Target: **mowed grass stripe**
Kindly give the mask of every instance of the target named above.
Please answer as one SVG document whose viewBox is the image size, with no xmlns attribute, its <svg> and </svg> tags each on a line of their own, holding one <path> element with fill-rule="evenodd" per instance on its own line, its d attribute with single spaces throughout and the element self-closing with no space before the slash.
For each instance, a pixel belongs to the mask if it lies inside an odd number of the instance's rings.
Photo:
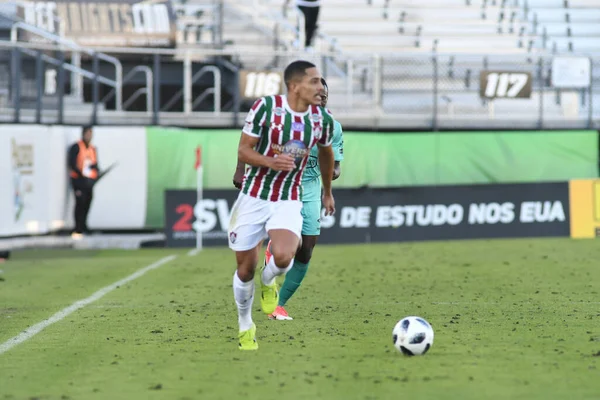
<svg viewBox="0 0 600 400">
<path fill-rule="evenodd" d="M 159 260 L 143 268 L 138 270 L 134 273 L 97 291 L 87 298 L 77 301 L 69 306 L 59 311 L 50 317 L 29 327 L 19 334 L 0 344 L 0 355 L 8 351 L 19 344 L 31 338 L 49 326 L 64 319 L 72 313 L 96 301 L 117 288 L 126 284 L 144 275 L 148 272 L 158 268 L 167 263 L 175 259 L 177 255 L 170 255 Z"/>
<path fill-rule="evenodd" d="M 230 281 L 235 267 L 233 253 L 227 249 L 209 249 L 193 257 L 183 257 L 84 309 L 17 350 L 4 354 L 0 369 L 0 396 L 20 398 L 141 399 L 173 398 L 248 399 L 388 399 L 400 392 L 412 399 L 447 399 L 480 400 L 483 392 L 486 399 L 539 399 L 560 398 L 597 399 L 600 332 L 597 324 L 599 271 L 596 261 L 600 256 L 596 241 L 547 240 L 489 241 L 349 246 L 317 246 L 305 283 L 287 306 L 295 321 L 268 321 L 260 311 L 257 295 L 253 313 L 258 329 L 259 351 L 248 354 L 237 350 L 237 321 Z M 391 329 L 400 317 L 417 314 L 433 323 L 437 339 L 426 357 L 405 358 L 392 347 Z"/>
</svg>

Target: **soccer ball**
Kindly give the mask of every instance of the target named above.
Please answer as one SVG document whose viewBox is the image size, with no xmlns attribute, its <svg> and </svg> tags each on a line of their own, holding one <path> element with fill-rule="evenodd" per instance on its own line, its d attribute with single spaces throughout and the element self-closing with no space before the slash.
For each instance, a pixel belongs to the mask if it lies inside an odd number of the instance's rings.
<svg viewBox="0 0 600 400">
<path fill-rule="evenodd" d="M 393 342 L 395 347 L 402 353 L 408 356 L 419 355 L 423 355 L 429 350 L 433 343 L 434 337 L 434 332 L 430 324 L 423 318 L 415 316 L 410 316 L 402 319 L 397 323 L 393 329 Z"/>
</svg>

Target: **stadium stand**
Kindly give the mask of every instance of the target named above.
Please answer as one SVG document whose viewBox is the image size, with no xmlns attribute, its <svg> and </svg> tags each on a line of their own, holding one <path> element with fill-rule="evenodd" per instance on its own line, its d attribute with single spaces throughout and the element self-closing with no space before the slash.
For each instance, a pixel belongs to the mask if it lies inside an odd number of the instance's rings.
<svg viewBox="0 0 600 400">
<path fill-rule="evenodd" d="M 600 35 L 600 29 L 593 23 L 600 19 L 600 4 L 593 0 L 426 0 L 421 1 L 407 0 L 330 0 L 323 3 L 319 26 L 322 32 L 338 41 L 342 51 L 375 51 L 390 52 L 419 50 L 423 51 L 485 53 L 520 53 L 537 49 L 553 49 L 542 44 L 556 44 L 555 50 L 599 50 L 600 43 L 592 37 Z M 270 1 L 276 9 L 280 0 Z"/>
<path fill-rule="evenodd" d="M 484 5 L 477 7 L 473 4 L 469 6 L 464 2 L 434 0 L 418 2 L 412 1 L 392 1 L 377 5 L 376 3 L 369 4 L 364 1 L 352 0 L 352 6 L 341 0 L 324 2 L 320 26 L 323 32 L 336 38 L 344 51 L 377 51 L 388 53 L 403 51 L 423 51 L 428 52 L 435 50 L 442 52 L 468 51 L 473 52 L 490 51 L 519 51 L 517 46 L 518 38 L 516 34 L 498 35 L 497 28 L 499 21 L 503 21 L 502 14 L 508 12 L 508 8 L 503 9 L 499 6 Z"/>
<path fill-rule="evenodd" d="M 596 22 L 600 19 L 600 4 L 594 0 L 357 0 L 329 0 L 323 2 L 319 19 L 320 40 L 317 45 L 318 51 L 368 52 L 395 53 L 408 51 L 413 52 L 504 54 L 577 51 L 600 51 L 600 28 Z M 235 48 L 244 49 L 246 43 L 254 49 L 262 44 L 271 47 L 272 36 L 277 24 L 296 27 L 298 23 L 296 14 L 290 12 L 284 22 L 281 18 L 282 6 L 285 0 L 255 0 L 250 2 L 225 1 L 225 14 L 234 17 L 225 23 L 225 35 L 230 35 L 229 43 Z M 290 29 L 285 29 L 282 36 L 288 47 L 295 38 L 290 33 Z M 254 27 L 254 32 L 248 30 L 249 25 Z M 261 44 L 260 33 L 264 36 Z"/>
<path fill-rule="evenodd" d="M 57 87 L 50 82 L 57 81 L 56 75 L 48 75 L 57 72 L 56 68 L 46 71 L 47 76 L 41 78 L 36 75 L 34 69 L 35 60 L 38 54 L 34 49 L 20 48 L 16 60 L 10 47 L 0 47 L 0 111 L 8 102 L 10 93 L 20 98 L 19 107 L 23 109 L 35 110 L 37 101 L 38 83 L 45 81 L 49 84 L 44 88 L 44 93 L 39 99 L 41 108 L 48 113 L 56 114 L 58 110 L 66 107 L 86 116 L 90 114 L 94 106 L 88 102 L 85 102 L 82 96 L 82 87 L 77 84 L 75 79 L 70 79 L 86 73 L 88 77 L 92 77 L 94 73 L 81 69 L 78 60 L 72 60 L 60 59 L 56 52 L 47 51 L 40 54 L 41 59 L 49 66 L 56 66 L 63 65 L 65 69 L 64 79 L 65 83 L 70 80 L 70 92 L 61 92 L 64 88 Z M 61 44 L 65 51 L 73 50 L 79 47 L 56 34 L 40 28 L 30 25 L 20 18 L 18 12 L 20 5 L 16 2 L 8 2 L 0 5 L 0 37 L 8 43 L 11 39 L 11 35 L 13 31 L 17 33 L 25 31 L 33 36 L 44 39 L 46 44 Z M 99 101 L 95 106 L 97 110 L 104 110 L 104 104 Z M 99 80 L 108 80 L 104 75 L 97 74 Z M 21 68 L 13 68 L 13 62 L 21 64 Z M 101 59 L 113 59 L 109 56 L 100 54 Z M 0 113 L 0 116 L 10 118 L 10 114 Z M 119 64 L 118 60 L 114 59 L 112 63 Z M 89 48 L 82 51 L 90 53 Z M 20 29 L 12 29 L 17 25 Z"/>
<path fill-rule="evenodd" d="M 495 119 L 500 124 L 503 116 L 534 121 L 542 114 L 565 123 L 575 120 L 586 121 L 590 114 L 589 92 L 553 90 L 550 83 L 551 57 L 555 54 L 595 54 L 600 52 L 600 29 L 596 22 L 600 17 L 600 4 L 594 0 L 324 0 L 318 22 L 319 28 L 315 54 L 306 53 L 297 47 L 302 33 L 298 12 L 282 13 L 284 0 L 173 0 L 176 16 L 176 47 L 180 50 L 190 49 L 194 62 L 212 62 L 212 56 L 199 50 L 223 49 L 235 68 L 262 70 L 279 69 L 291 58 L 303 57 L 318 62 L 331 86 L 330 105 L 340 113 L 354 116 L 388 118 L 392 124 L 429 127 L 433 114 L 454 124 L 461 120 L 466 124 Z M 479 72 L 491 69 L 528 71 L 533 78 L 533 93 L 529 99 L 488 101 L 479 96 Z M 10 64 L 10 51 L 0 51 L 0 107 L 8 101 L 11 82 L 15 77 Z M 32 71 L 24 70 L 20 77 L 20 94 L 23 98 L 22 108 L 34 107 L 36 88 Z M 11 24 L 19 20 L 4 2 L 0 8 L 0 35 L 6 36 Z M 91 112 L 90 103 L 82 103 L 81 93 L 65 96 L 63 102 L 87 115 Z M 161 106 L 161 111 L 175 111 L 182 108 L 179 101 L 184 90 L 180 87 L 175 89 L 166 105 Z M 138 84 L 120 103 L 137 105 L 140 96 L 150 89 Z M 43 96 L 44 110 L 61 107 L 54 96 Z M 33 53 L 23 50 L 22 57 L 32 61 Z M 113 79 L 101 67 L 99 78 Z M 594 81 L 600 81 L 600 68 L 594 68 Z M 52 43 L 64 44 L 59 37 L 52 36 Z M 122 78 L 136 65 L 129 63 Z M 181 63 L 184 57 L 179 53 L 173 59 Z M 66 60 L 70 68 L 77 68 L 72 60 Z M 150 107 L 141 105 L 135 109 L 148 111 Z M 98 105 L 101 110 L 108 103 L 102 100 Z"/>
<path fill-rule="evenodd" d="M 588 110 L 583 102 L 573 101 L 573 93 L 558 93 L 548 89 L 549 66 L 538 62 L 538 57 L 566 51 L 591 50 L 600 43 L 594 35 L 600 30 L 589 23 L 600 10 L 598 3 L 590 0 L 569 1 L 543 0 L 328 0 L 323 2 L 319 19 L 319 38 L 315 46 L 318 52 L 331 52 L 335 54 L 323 68 L 332 87 L 331 107 L 344 111 L 368 109 L 387 114 L 425 117 L 435 112 L 452 119 L 461 114 L 467 120 L 496 118 L 500 115 L 529 116 L 542 105 L 546 114 L 566 120 L 587 114 Z M 488 69 L 526 70 L 534 77 L 534 88 L 544 88 L 544 94 L 535 93 L 528 99 L 522 99 L 517 102 L 504 100 L 484 101 L 479 96 L 479 72 Z M 249 17 L 250 21 L 270 34 L 277 25 L 299 26 L 297 13 L 289 13 L 283 22 L 281 10 L 284 0 L 256 0 L 252 2 L 225 1 L 226 9 Z M 280 32 L 282 48 L 294 48 L 296 37 L 290 29 Z M 242 34 L 229 36 L 232 50 L 248 39 Z M 249 59 L 247 55 L 244 60 L 249 66 L 260 67 L 260 59 Z M 274 47 L 268 38 L 264 40 L 265 51 Z M 435 74 L 437 95 L 432 95 Z M 437 63 L 432 62 L 432 54 L 437 55 Z M 380 77 L 375 73 L 380 68 Z"/>
<path fill-rule="evenodd" d="M 177 0 L 173 2 L 177 19 L 177 44 L 179 48 L 191 47 L 196 48 L 200 46 L 210 48 L 220 47 L 223 43 L 221 18 L 222 12 L 222 5 L 216 2 L 209 0 L 203 0 L 191 2 L 181 0 Z"/>
<path fill-rule="evenodd" d="M 600 30 L 598 26 L 600 19 L 600 5 L 597 1 L 591 0 L 528 0 L 524 5 L 522 16 L 531 32 L 534 48 L 550 50 L 554 53 L 559 52 L 572 52 L 576 51 L 591 52 L 600 52 Z"/>
</svg>

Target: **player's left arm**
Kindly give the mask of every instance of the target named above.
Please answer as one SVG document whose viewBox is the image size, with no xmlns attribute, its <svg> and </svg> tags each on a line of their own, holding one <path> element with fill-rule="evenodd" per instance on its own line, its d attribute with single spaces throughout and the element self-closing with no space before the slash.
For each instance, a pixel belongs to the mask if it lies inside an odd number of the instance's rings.
<svg viewBox="0 0 600 400">
<path fill-rule="evenodd" d="M 341 162 L 344 158 L 343 153 L 343 148 L 344 144 L 343 137 L 343 130 L 341 125 L 338 121 L 334 121 L 334 126 L 332 146 L 334 154 L 334 163 L 333 180 L 338 179 L 341 174 Z"/>
<path fill-rule="evenodd" d="M 324 124 L 322 137 L 318 142 L 318 162 L 322 178 L 323 194 L 323 206 L 326 210 L 326 215 L 332 215 L 335 211 L 335 205 L 332 192 L 332 183 L 334 171 L 334 163 L 335 165 L 334 153 L 332 145 L 333 137 L 333 119 L 327 119 Z"/>
<path fill-rule="evenodd" d="M 238 159 L 236 169 L 234 173 L 233 180 L 233 184 L 237 189 L 241 189 L 243 177 L 244 177 L 245 169 L 245 163 L 241 162 L 238 157 Z"/>
</svg>

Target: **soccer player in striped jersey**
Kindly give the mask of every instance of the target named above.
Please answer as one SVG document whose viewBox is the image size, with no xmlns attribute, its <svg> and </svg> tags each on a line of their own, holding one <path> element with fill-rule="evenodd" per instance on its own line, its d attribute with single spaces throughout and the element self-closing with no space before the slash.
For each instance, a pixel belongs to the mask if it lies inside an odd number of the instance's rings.
<svg viewBox="0 0 600 400">
<path fill-rule="evenodd" d="M 302 211 L 303 221 L 301 246 L 296 253 L 293 266 L 287 273 L 280 291 L 279 301 L 275 312 L 269 315 L 269 319 L 284 320 L 292 320 L 284 307 L 287 302 L 294 294 L 305 277 L 320 231 L 321 205 L 321 187 L 319 166 L 317 154 L 314 147 L 310 154 L 310 158 L 302 179 L 303 193 L 303 206 Z M 341 173 L 341 168 L 340 164 L 343 159 L 343 133 L 341 124 L 334 120 L 334 128 L 332 144 L 335 162 L 333 180 L 337 179 Z M 322 78 L 322 83 L 324 87 L 322 95 L 322 107 L 326 107 L 328 96 L 328 87 L 326 81 Z M 265 263 L 269 260 L 271 255 L 269 242 L 265 255 Z"/>
<path fill-rule="evenodd" d="M 262 311 L 268 315 L 273 313 L 278 303 L 279 294 L 275 277 L 286 273 L 292 267 L 295 254 L 300 244 L 302 225 L 302 191 L 301 180 L 312 148 L 318 145 L 318 158 L 323 184 L 323 206 L 328 214 L 333 214 L 335 207 L 331 186 L 334 168 L 334 156 L 332 148 L 334 118 L 321 106 L 323 88 L 320 72 L 314 64 L 304 61 L 295 61 L 286 67 L 284 75 L 288 95 L 267 96 L 257 100 L 246 117 L 238 149 L 238 162 L 251 166 L 245 172 L 238 197 L 232 208 L 229 227 L 229 247 L 236 253 L 237 269 L 233 278 L 233 290 L 238 312 L 239 334 L 239 349 L 244 350 L 257 350 L 256 327 L 252 319 L 251 310 L 254 294 L 254 276 L 262 243 L 267 236 L 271 239 L 271 258 L 260 270 L 261 296 L 260 300 Z"/>
</svg>

